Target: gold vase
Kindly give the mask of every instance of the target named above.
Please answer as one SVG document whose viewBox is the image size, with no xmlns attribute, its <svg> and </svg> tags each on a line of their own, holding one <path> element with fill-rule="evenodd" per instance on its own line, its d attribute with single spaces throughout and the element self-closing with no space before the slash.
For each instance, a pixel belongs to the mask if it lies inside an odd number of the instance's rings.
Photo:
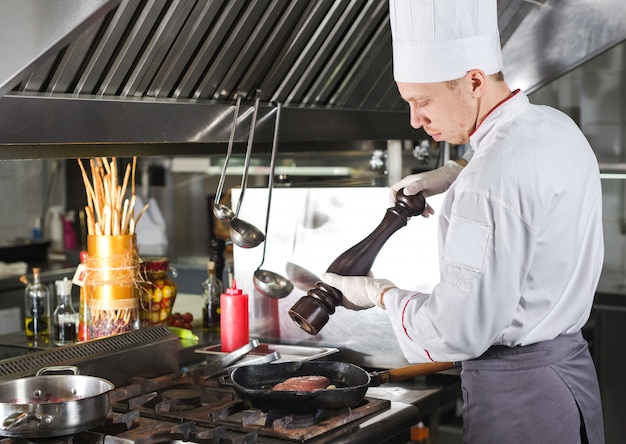
<svg viewBox="0 0 626 444">
<path fill-rule="evenodd" d="M 139 261 L 136 243 L 136 234 L 130 235 L 88 235 L 87 240 L 88 257 L 86 261 L 87 267 L 87 275 L 85 285 L 90 317 L 91 338 L 103 337 L 138 329 L 139 325 Z"/>
</svg>

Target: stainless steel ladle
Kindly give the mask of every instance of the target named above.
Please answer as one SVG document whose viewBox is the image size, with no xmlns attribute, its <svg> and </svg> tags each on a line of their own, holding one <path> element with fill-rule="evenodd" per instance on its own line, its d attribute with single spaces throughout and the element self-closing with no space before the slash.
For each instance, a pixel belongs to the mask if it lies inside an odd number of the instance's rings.
<svg viewBox="0 0 626 444">
<path fill-rule="evenodd" d="M 261 269 L 265 259 L 267 240 L 263 246 L 262 260 L 254 275 L 253 279 L 254 287 L 264 296 L 275 299 L 280 299 L 290 294 L 294 287 L 292 283 L 287 279 L 280 275 L 271 271 Z M 275 170 L 275 164 L 281 107 L 278 103 L 276 111 L 274 138 L 271 156 L 268 187 L 268 198 L 265 225 L 265 233 L 267 237 L 268 231 L 270 210 Z"/>
<path fill-rule="evenodd" d="M 232 125 L 230 133 L 227 151 L 216 193 L 214 203 L 213 214 L 218 220 L 229 221 L 234 217 L 234 212 L 228 207 L 220 203 L 221 198 L 226 175 L 227 167 L 231 157 L 235 133 L 241 100 L 241 95 L 237 93 L 237 96 Z"/>
<path fill-rule="evenodd" d="M 234 244 L 243 248 L 253 248 L 257 246 L 265 240 L 265 235 L 257 228 L 251 224 L 238 218 L 239 213 L 247 185 L 252 146 L 257 115 L 259 104 L 259 94 L 257 93 L 251 123 L 251 125 L 242 178 L 240 195 L 234 216 L 230 221 L 230 237 Z"/>
</svg>

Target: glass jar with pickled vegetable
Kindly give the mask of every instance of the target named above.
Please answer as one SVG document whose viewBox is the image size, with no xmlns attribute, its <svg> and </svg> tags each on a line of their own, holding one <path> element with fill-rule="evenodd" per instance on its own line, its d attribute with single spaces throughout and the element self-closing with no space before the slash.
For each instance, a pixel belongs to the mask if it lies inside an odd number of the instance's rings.
<svg viewBox="0 0 626 444">
<path fill-rule="evenodd" d="M 150 258 L 146 259 L 142 262 L 142 266 L 144 277 L 144 282 L 142 289 L 140 316 L 142 327 L 165 324 L 171 313 L 177 294 L 177 288 L 175 283 L 169 276 L 167 271 L 171 272 L 173 277 L 176 277 L 176 270 L 170 266 L 169 259 L 162 257 L 160 258 Z"/>
</svg>

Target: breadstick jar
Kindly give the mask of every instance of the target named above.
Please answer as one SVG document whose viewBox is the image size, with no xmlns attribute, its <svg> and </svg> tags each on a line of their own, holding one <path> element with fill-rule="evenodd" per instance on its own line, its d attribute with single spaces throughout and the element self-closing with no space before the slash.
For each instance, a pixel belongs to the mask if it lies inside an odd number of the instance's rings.
<svg viewBox="0 0 626 444">
<path fill-rule="evenodd" d="M 85 208 L 88 232 L 87 241 L 86 273 L 84 285 L 90 320 L 90 338 L 97 338 L 139 329 L 139 299 L 141 291 L 140 263 L 136 239 L 136 226 L 147 205 L 135 216 L 135 184 L 136 158 L 126 166 L 122 181 L 116 158 L 107 159 L 103 157 L 90 159 L 91 179 L 84 167 L 82 161 L 78 160 L 86 190 L 87 204 Z M 130 188 L 130 197 L 125 196 Z"/>
<path fill-rule="evenodd" d="M 136 244 L 136 234 L 130 235 L 90 235 L 87 239 L 88 252 L 87 265 L 87 275 L 85 285 L 90 315 L 90 338 L 96 338 L 113 335 L 139 329 L 139 298 L 140 292 L 139 261 Z"/>
</svg>

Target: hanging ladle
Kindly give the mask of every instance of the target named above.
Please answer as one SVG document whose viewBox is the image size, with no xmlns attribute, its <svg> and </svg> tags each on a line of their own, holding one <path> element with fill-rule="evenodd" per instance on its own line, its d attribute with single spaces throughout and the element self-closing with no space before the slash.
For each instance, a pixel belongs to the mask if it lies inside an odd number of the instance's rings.
<svg viewBox="0 0 626 444">
<path fill-rule="evenodd" d="M 279 274 L 266 270 L 261 270 L 265 257 L 267 240 L 263 246 L 262 260 L 253 277 L 254 286 L 258 292 L 269 298 L 278 299 L 282 298 L 290 294 L 294 287 L 290 281 Z M 275 166 L 275 160 L 277 148 L 277 144 L 281 106 L 279 103 L 276 110 L 275 130 L 271 156 L 268 187 L 268 198 L 265 225 L 265 232 L 267 237 L 268 231 L 269 219 L 274 178 Z"/>
<path fill-rule="evenodd" d="M 229 163 L 232 151 L 239 110 L 241 101 L 241 95 L 237 93 L 237 98 L 234 113 L 233 121 L 230 133 L 227 151 L 218 186 L 214 202 L 213 214 L 218 220 L 229 221 L 234 217 L 234 212 L 228 207 L 220 203 L 228 164 Z"/>
<path fill-rule="evenodd" d="M 230 221 L 230 237 L 234 244 L 243 248 L 253 248 L 257 246 L 265 240 L 265 235 L 257 228 L 251 224 L 238 218 L 239 213 L 247 185 L 248 176 L 252 144 L 253 140 L 257 114 L 259 105 L 259 94 L 257 93 L 252 118 L 250 131 L 244 166 L 244 172 L 242 176 L 241 190 L 236 210 L 234 216 Z"/>
</svg>

